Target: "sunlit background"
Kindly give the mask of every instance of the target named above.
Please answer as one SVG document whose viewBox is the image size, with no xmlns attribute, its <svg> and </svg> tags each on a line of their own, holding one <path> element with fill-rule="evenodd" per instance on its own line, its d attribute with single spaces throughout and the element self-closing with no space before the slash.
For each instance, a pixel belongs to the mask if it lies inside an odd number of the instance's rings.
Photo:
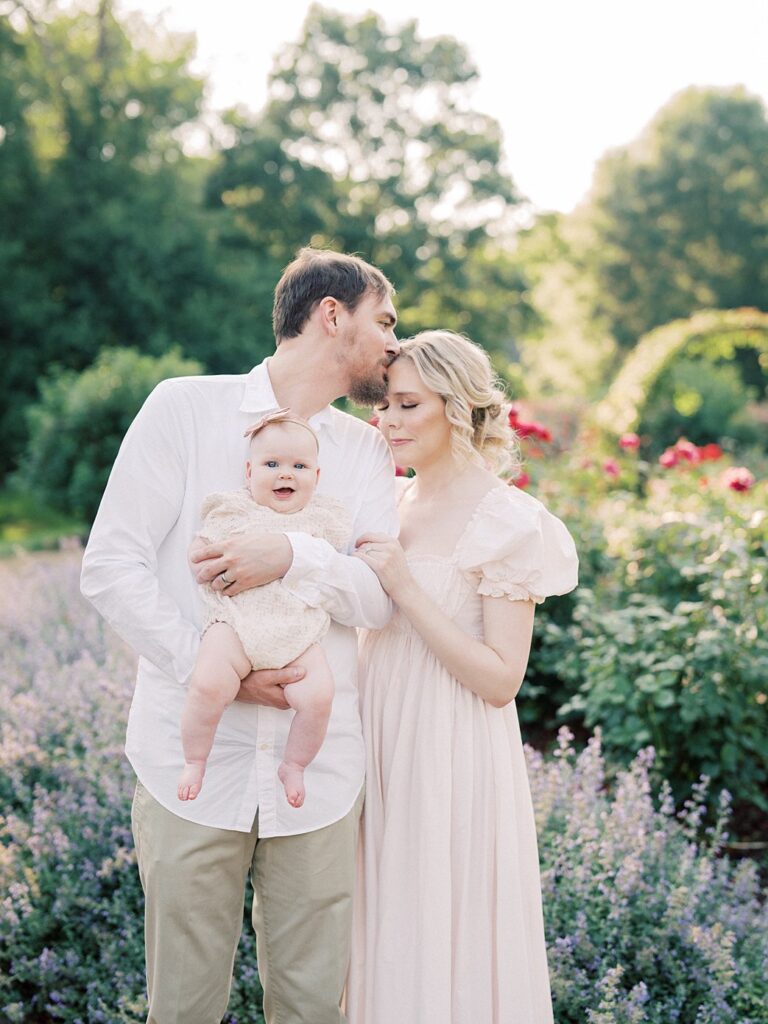
<svg viewBox="0 0 768 1024">
<path fill-rule="evenodd" d="M 358 17 L 375 9 L 392 29 L 415 18 L 423 35 L 451 35 L 465 44 L 480 76 L 473 93 L 474 106 L 497 119 L 502 128 L 507 163 L 519 188 L 539 208 L 568 211 L 588 190 L 595 162 L 608 148 L 629 142 L 674 93 L 692 84 L 715 86 L 743 84 L 751 91 L 768 99 L 768 5 L 762 0 L 738 0 L 725 6 L 717 0 L 651 0 L 641 5 L 598 0 L 535 0 L 506 4 L 488 0 L 451 4 L 430 0 L 389 0 L 381 4 L 339 0 L 326 6 Z M 138 9 L 180 31 L 195 33 L 198 53 L 193 65 L 209 79 L 208 101 L 214 109 L 243 104 L 256 111 L 264 103 L 271 64 L 287 43 L 298 40 L 309 3 L 301 0 L 253 4 L 240 0 L 177 0 L 173 4 L 162 0 L 120 0 L 122 10 Z"/>
</svg>

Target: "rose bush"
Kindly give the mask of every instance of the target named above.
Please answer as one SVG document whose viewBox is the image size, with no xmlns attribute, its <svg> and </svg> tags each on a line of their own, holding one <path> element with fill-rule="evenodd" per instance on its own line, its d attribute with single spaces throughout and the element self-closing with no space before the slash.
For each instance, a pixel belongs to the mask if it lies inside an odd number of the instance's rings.
<svg viewBox="0 0 768 1024">
<path fill-rule="evenodd" d="M 669 779 L 679 797 L 704 773 L 738 794 L 740 804 L 752 804 L 768 812 L 768 586 L 768 486 L 743 467 L 724 467 L 721 450 L 715 444 L 699 448 L 682 439 L 667 449 L 668 459 L 645 462 L 634 445 L 617 445 L 610 469 L 582 452 L 530 464 L 532 491 L 565 520 L 574 536 L 581 559 L 580 586 L 573 594 L 546 602 L 537 612 L 536 638 L 526 683 L 518 702 L 522 722 L 531 729 L 552 728 L 565 721 L 581 730 L 602 727 L 605 747 L 611 759 L 628 763 L 642 745 L 655 744 L 658 770 Z"/>
</svg>

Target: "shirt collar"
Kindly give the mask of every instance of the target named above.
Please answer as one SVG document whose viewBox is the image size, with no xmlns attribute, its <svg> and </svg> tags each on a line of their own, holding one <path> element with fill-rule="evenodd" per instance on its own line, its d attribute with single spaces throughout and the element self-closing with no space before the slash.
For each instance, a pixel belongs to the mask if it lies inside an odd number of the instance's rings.
<svg viewBox="0 0 768 1024">
<path fill-rule="evenodd" d="M 240 408 L 241 412 L 262 414 L 281 407 L 275 395 L 268 370 L 268 358 L 250 371 L 246 378 L 244 395 Z M 332 405 L 328 405 L 309 418 L 308 422 L 315 431 L 322 431 L 326 437 L 336 444 L 338 440 L 336 436 Z"/>
</svg>

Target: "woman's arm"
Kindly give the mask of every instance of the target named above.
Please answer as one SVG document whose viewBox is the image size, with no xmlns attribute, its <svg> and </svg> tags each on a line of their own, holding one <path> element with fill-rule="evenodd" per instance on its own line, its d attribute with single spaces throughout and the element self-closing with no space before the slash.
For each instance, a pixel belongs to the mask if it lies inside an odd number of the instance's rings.
<svg viewBox="0 0 768 1024">
<path fill-rule="evenodd" d="M 459 682 L 495 707 L 502 707 L 514 699 L 522 683 L 530 652 L 535 604 L 531 601 L 511 601 L 506 598 L 482 597 L 484 641 L 469 636 L 460 629 L 417 584 L 410 573 L 402 549 L 397 541 L 379 534 L 362 536 L 358 541 L 358 554 L 378 575 L 382 585 L 443 665 Z"/>
</svg>

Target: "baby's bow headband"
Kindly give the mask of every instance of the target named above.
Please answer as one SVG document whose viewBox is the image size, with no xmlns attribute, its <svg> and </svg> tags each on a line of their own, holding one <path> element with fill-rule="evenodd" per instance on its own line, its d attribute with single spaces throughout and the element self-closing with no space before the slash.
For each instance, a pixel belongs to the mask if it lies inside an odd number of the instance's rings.
<svg viewBox="0 0 768 1024">
<path fill-rule="evenodd" d="M 304 428 L 310 432 L 317 443 L 318 439 L 316 434 L 312 427 L 303 419 L 294 415 L 288 406 L 267 413 L 246 429 L 243 436 L 252 439 L 258 432 L 271 423 L 294 423 Z"/>
</svg>

